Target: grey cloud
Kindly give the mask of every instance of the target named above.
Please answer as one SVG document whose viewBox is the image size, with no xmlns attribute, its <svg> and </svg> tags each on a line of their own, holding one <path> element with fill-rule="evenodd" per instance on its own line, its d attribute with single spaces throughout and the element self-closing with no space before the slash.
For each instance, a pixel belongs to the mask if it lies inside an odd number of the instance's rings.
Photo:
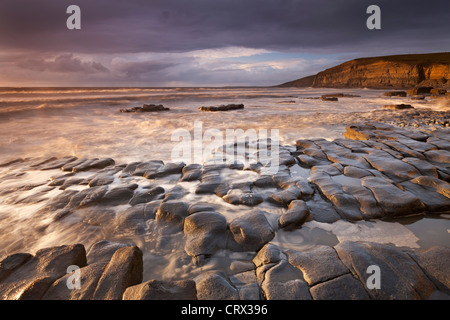
<svg viewBox="0 0 450 320">
<path fill-rule="evenodd" d="M 154 1 L 133 0 L 127 1 L 77 0 L 82 12 L 82 30 L 72 31 L 65 29 L 66 9 L 71 2 L 67 1 L 3 0 L 0 6 L 0 40 L 5 46 L 91 53 L 136 52 L 150 51 L 157 52 L 174 52 L 230 46 L 240 46 L 281 50 L 300 48 L 311 50 L 329 49 L 335 52 L 357 50 L 373 52 L 374 48 L 379 51 L 396 47 L 397 40 L 407 41 L 413 50 L 426 40 L 431 50 L 448 49 L 448 43 L 441 43 L 448 35 L 450 2 L 433 0 L 425 2 L 416 0 L 402 0 L 396 1 L 380 0 L 376 2 L 382 9 L 382 30 L 370 31 L 364 26 L 367 16 L 365 9 L 373 2 L 368 0 L 348 0 L 344 1 L 324 0 L 307 1 L 297 0 L 176 0 Z"/>
<path fill-rule="evenodd" d="M 109 70 L 102 64 L 98 62 L 94 61 L 84 61 L 78 57 L 75 57 L 73 54 L 67 53 L 63 54 L 60 54 L 54 57 L 42 56 L 39 58 L 34 57 L 32 58 L 26 58 L 20 59 L 16 62 L 16 66 L 25 69 L 36 71 L 44 71 L 66 73 L 89 73 L 108 72 Z"/>
</svg>

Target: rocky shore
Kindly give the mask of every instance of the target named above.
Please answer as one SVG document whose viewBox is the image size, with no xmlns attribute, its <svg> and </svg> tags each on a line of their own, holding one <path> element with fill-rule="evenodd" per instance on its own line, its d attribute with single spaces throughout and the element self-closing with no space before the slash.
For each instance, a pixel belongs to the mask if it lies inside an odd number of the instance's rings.
<svg viewBox="0 0 450 320">
<path fill-rule="evenodd" d="M 278 232 L 300 229 L 306 222 L 331 223 L 342 220 L 351 222 L 450 212 L 450 133 L 446 128 L 429 131 L 407 130 L 378 122 L 350 124 L 346 129 L 345 138 L 330 141 L 323 139 L 298 140 L 295 147 L 280 147 L 278 173 L 271 175 L 260 174 L 263 164 L 199 164 L 167 163 L 157 160 L 120 164 L 111 159 L 79 159 L 75 157 L 31 159 L 12 159 L 1 164 L 0 181 L 8 183 L 0 191 L 1 196 L 9 195 L 8 205 L 19 206 L 29 203 L 37 204 L 35 213 L 27 218 L 32 234 L 22 229 L 22 238 L 13 243 L 6 243 L 0 252 L 0 299 L 165 299 L 227 299 L 450 299 L 450 248 L 440 246 L 421 249 L 414 249 L 373 242 L 343 241 L 334 246 L 322 245 L 302 251 L 282 248 L 272 242 Z M 199 270 L 189 279 L 181 273 L 170 279 L 145 277 L 146 271 L 155 267 L 146 257 L 171 255 L 181 245 L 182 255 L 173 262 L 181 270 Z M 66 227 L 76 225 L 84 232 L 92 230 L 83 241 L 67 242 L 34 250 L 33 243 L 51 233 L 56 226 Z M 380 266 L 382 283 L 379 289 L 369 288 L 367 268 L 372 265 Z M 67 285 L 72 275 L 66 269 L 74 265 L 79 267 L 81 288 L 70 290 Z M 27 175 L 39 173 L 51 178 L 41 183 L 27 183 Z M 279 208 L 279 215 L 268 211 L 268 204 Z M 213 263 L 222 260 L 220 269 Z"/>
</svg>

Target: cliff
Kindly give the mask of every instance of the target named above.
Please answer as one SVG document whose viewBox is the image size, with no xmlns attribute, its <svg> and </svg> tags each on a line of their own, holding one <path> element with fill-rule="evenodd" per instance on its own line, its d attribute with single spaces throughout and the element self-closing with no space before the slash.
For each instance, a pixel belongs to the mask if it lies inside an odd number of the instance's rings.
<svg viewBox="0 0 450 320">
<path fill-rule="evenodd" d="M 345 88 L 357 87 L 378 88 L 409 88 L 417 86 L 429 86 L 446 88 L 450 88 L 450 52 L 443 53 L 417 54 L 386 56 L 354 59 L 320 72 L 317 74 L 282 84 L 280 87 L 322 87 Z"/>
</svg>

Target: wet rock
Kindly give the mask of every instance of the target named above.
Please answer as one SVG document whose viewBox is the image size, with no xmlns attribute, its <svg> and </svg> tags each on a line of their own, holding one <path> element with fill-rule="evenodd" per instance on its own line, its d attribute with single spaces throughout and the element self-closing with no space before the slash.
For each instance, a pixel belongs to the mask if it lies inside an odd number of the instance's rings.
<svg viewBox="0 0 450 320">
<path fill-rule="evenodd" d="M 340 261 L 334 249 L 328 246 L 319 246 L 315 248 L 305 251 L 288 250 L 287 252 L 289 263 L 302 271 L 304 278 L 308 284 L 311 287 L 319 283 L 335 278 L 344 274 L 349 273 L 349 271 L 345 265 Z"/>
<path fill-rule="evenodd" d="M 185 166 L 184 166 L 182 170 L 182 176 L 180 180 L 181 181 L 190 181 L 201 180 L 202 176 L 202 165 L 198 164 L 190 164 Z"/>
<path fill-rule="evenodd" d="M 359 209 L 359 204 L 357 200 L 350 194 L 344 192 L 342 188 L 341 184 L 337 183 L 326 173 L 322 171 L 317 171 L 312 173 L 310 178 L 311 182 L 315 183 L 327 199 L 332 202 L 336 210 L 343 218 L 354 221 L 361 220 L 361 213 Z"/>
<path fill-rule="evenodd" d="M 131 207 L 127 209 L 123 212 L 117 214 L 115 218 L 117 222 L 118 228 L 121 232 L 126 232 L 136 234 L 143 234 L 145 231 L 145 227 L 144 212 L 145 204 L 138 204 L 138 205 Z"/>
<path fill-rule="evenodd" d="M 71 162 L 67 163 L 61 167 L 61 171 L 68 172 L 72 172 L 74 167 L 75 167 L 82 164 L 87 162 L 90 163 L 94 161 L 95 160 L 90 159 L 82 158 L 81 159 L 77 159 Z"/>
<path fill-rule="evenodd" d="M 262 266 L 268 264 L 278 263 L 282 258 L 282 251 L 276 246 L 270 243 L 268 243 L 260 249 L 256 256 L 252 260 L 254 264 L 257 268 Z"/>
<path fill-rule="evenodd" d="M 281 215 L 278 221 L 279 227 L 286 230 L 292 230 L 298 228 L 305 222 L 309 215 L 309 211 L 307 206 L 305 202 L 301 200 L 293 200 L 289 205 L 288 210 Z"/>
<path fill-rule="evenodd" d="M 77 157 L 72 156 L 68 156 L 66 157 L 49 162 L 44 165 L 45 166 L 40 167 L 40 170 L 45 170 L 60 169 L 65 165 L 78 159 Z"/>
<path fill-rule="evenodd" d="M 393 216 L 397 216 L 406 215 L 423 212 L 425 208 L 424 204 L 415 196 L 409 192 L 402 190 L 383 179 L 376 177 L 365 177 L 361 179 L 362 181 L 362 185 L 372 191 L 377 201 L 378 205 L 382 208 L 386 215 Z"/>
<path fill-rule="evenodd" d="M 264 280 L 261 287 L 267 300 L 311 300 L 311 296 L 309 292 L 309 288 L 302 276 L 302 273 L 296 268 L 291 265 L 285 260 L 282 260 L 265 272 Z"/>
<path fill-rule="evenodd" d="M 54 281 L 66 274 L 67 267 L 71 265 L 76 265 L 82 267 L 86 265 L 86 253 L 83 245 L 77 244 L 75 245 L 54 247 L 42 249 L 36 252 L 34 256 L 30 257 L 26 256 L 3 259 L 1 265 L 10 263 L 15 259 L 13 271 L 0 282 L 0 295 L 3 299 L 10 300 L 21 300 L 28 299 L 35 300 L 40 299 Z"/>
<path fill-rule="evenodd" d="M 323 101 L 338 101 L 338 98 L 336 97 L 328 97 L 324 95 L 323 95 L 319 98 Z"/>
<path fill-rule="evenodd" d="M 450 151 L 444 150 L 431 150 L 424 153 L 427 159 L 433 162 L 442 164 L 445 166 L 450 166 Z"/>
<path fill-rule="evenodd" d="M 146 177 L 147 175 L 155 173 L 158 169 L 164 165 L 164 162 L 159 160 L 150 160 L 152 161 L 138 163 L 131 165 L 129 169 L 128 166 L 124 168 L 123 172 L 127 172 L 127 170 L 132 170 L 134 166 L 134 170 L 132 171 L 132 175 L 137 176 L 141 176 Z"/>
<path fill-rule="evenodd" d="M 212 112 L 219 111 L 224 111 L 237 110 L 244 109 L 244 105 L 242 104 L 227 104 L 229 105 L 213 106 L 205 106 L 199 107 L 199 110 L 202 111 L 208 111 Z"/>
<path fill-rule="evenodd" d="M 390 92 L 386 92 L 382 95 L 387 96 L 391 96 L 389 97 L 395 96 L 402 97 L 406 97 L 407 95 L 406 91 L 388 91 Z"/>
<path fill-rule="evenodd" d="M 273 188 L 277 187 L 277 185 L 273 180 L 271 176 L 267 175 L 260 175 L 253 183 L 253 185 L 260 188 Z"/>
<path fill-rule="evenodd" d="M 413 166 L 403 161 L 392 158 L 388 159 L 376 156 L 370 155 L 365 155 L 364 158 L 376 169 L 389 177 L 389 178 L 394 179 L 397 181 L 403 181 L 411 179 L 421 175 L 421 173 Z"/>
<path fill-rule="evenodd" d="M 214 194 L 217 187 L 219 187 L 222 183 L 223 182 L 219 172 L 213 171 L 208 171 L 203 173 L 202 177 L 201 182 L 197 187 L 195 193 L 198 194 Z"/>
<path fill-rule="evenodd" d="M 87 254 L 87 264 L 101 263 L 105 263 L 109 262 L 116 251 L 121 248 L 128 246 L 132 246 L 133 245 L 116 242 L 114 242 L 107 240 L 102 240 L 97 242 L 90 247 Z"/>
<path fill-rule="evenodd" d="M 123 300 L 197 300 L 197 296 L 196 283 L 192 280 L 169 281 L 151 280 L 141 284 L 135 285 L 127 288 L 123 295 Z"/>
<path fill-rule="evenodd" d="M 221 273 L 210 272 L 202 275 L 194 279 L 196 283 L 197 299 L 200 300 L 239 300 L 239 294 L 236 288 L 234 288 L 226 278 L 227 278 L 225 274 Z"/>
<path fill-rule="evenodd" d="M 410 109 L 414 109 L 414 107 L 408 104 L 395 104 L 393 105 L 384 105 L 383 108 L 385 110 L 401 110 Z"/>
<path fill-rule="evenodd" d="M 189 208 L 188 204 L 184 202 L 180 201 L 170 200 L 172 201 L 163 202 L 158 209 L 156 215 L 155 220 L 159 223 L 163 223 L 171 225 L 180 230 L 183 230 L 184 220 L 189 214 L 188 208 Z"/>
<path fill-rule="evenodd" d="M 429 94 L 433 88 L 434 87 L 418 87 L 408 90 L 407 91 L 407 95 L 411 95 L 425 94 Z"/>
<path fill-rule="evenodd" d="M 296 200 L 301 196 L 301 190 L 295 186 L 292 186 L 287 189 L 273 193 L 270 197 L 272 201 L 276 203 L 284 206 L 288 206 L 291 202 L 291 201 Z"/>
<path fill-rule="evenodd" d="M 341 219 L 340 215 L 339 215 L 331 204 L 323 199 L 316 193 L 312 200 L 306 201 L 307 206 L 310 213 L 314 221 L 322 222 L 331 223 Z"/>
<path fill-rule="evenodd" d="M 345 176 L 356 178 L 361 178 L 367 176 L 372 176 L 372 174 L 367 170 L 351 166 L 346 166 L 343 172 Z"/>
<path fill-rule="evenodd" d="M 446 247 L 439 246 L 435 246 L 430 248 L 418 250 L 414 252 L 410 253 L 410 255 L 416 262 L 438 289 L 450 296 L 450 279 L 448 275 L 448 270 L 450 270 L 450 248 Z"/>
<path fill-rule="evenodd" d="M 164 195 L 165 192 L 164 188 L 158 186 L 142 193 L 135 193 L 129 202 L 130 205 L 134 206 L 138 204 L 150 202 L 154 200 L 162 199 Z"/>
<path fill-rule="evenodd" d="M 341 242 L 335 248 L 338 255 L 341 260 L 358 280 L 363 284 L 367 292 L 372 299 L 405 299 L 409 300 L 416 299 L 427 299 L 435 291 L 435 287 L 422 270 L 408 254 L 392 246 L 374 243 L 354 242 Z M 372 290 L 366 287 L 368 277 L 367 266 L 375 265 L 379 267 L 381 271 L 382 282 L 380 289 Z"/>
<path fill-rule="evenodd" d="M 427 161 L 420 159 L 410 157 L 406 157 L 401 160 L 413 166 L 419 171 L 421 175 L 426 176 L 432 176 L 436 178 L 438 178 L 438 172 L 436 167 Z"/>
<path fill-rule="evenodd" d="M 163 202 L 164 201 L 175 200 L 183 198 L 186 195 L 190 193 L 185 189 L 182 187 L 178 185 L 177 185 L 174 187 L 165 194 Z"/>
<path fill-rule="evenodd" d="M 171 108 L 167 108 L 162 105 L 148 104 L 143 104 L 143 106 L 141 107 L 134 107 L 127 109 L 120 109 L 119 112 L 124 113 L 135 113 L 150 112 L 154 112 L 169 111 L 170 109 Z"/>
<path fill-rule="evenodd" d="M 205 203 L 194 203 L 190 205 L 188 211 L 189 215 L 193 214 L 197 212 L 208 211 L 215 211 L 215 208 L 209 204 Z"/>
<path fill-rule="evenodd" d="M 76 195 L 71 198 L 71 201 L 68 206 L 75 209 L 77 201 L 74 201 L 74 199 L 80 199 L 78 206 L 80 208 L 98 204 L 100 204 L 104 198 L 103 198 L 107 192 L 108 188 L 107 186 L 102 186 L 98 187 L 95 187 L 87 189 L 81 191 Z"/>
<path fill-rule="evenodd" d="M 271 240 L 275 234 L 273 230 L 262 211 L 255 210 L 245 215 L 235 219 L 230 223 L 229 228 L 235 241 L 241 246 L 243 251 L 257 251 L 265 244 Z"/>
<path fill-rule="evenodd" d="M 33 257 L 31 254 L 25 253 L 17 253 L 8 256 L 0 262 L 0 283 L 6 278 L 13 272 L 18 268 L 28 261 L 29 259 Z"/>
<path fill-rule="evenodd" d="M 37 216 L 39 216 L 54 212 L 58 210 L 62 209 L 67 206 L 69 202 L 70 202 L 72 197 L 78 193 L 78 191 L 72 190 L 65 190 L 60 194 L 51 199 L 42 207 L 34 214 Z"/>
<path fill-rule="evenodd" d="M 166 164 L 160 167 L 154 172 L 150 173 L 148 170 L 144 175 L 144 177 L 148 179 L 155 179 L 164 177 L 169 175 L 176 174 L 181 174 L 182 170 L 185 165 L 184 163 L 166 163 Z"/>
<path fill-rule="evenodd" d="M 304 281 L 300 279 L 294 279 L 283 283 L 279 282 L 270 282 L 264 283 L 263 288 L 265 296 L 267 300 L 312 300 L 308 287 Z"/>
<path fill-rule="evenodd" d="M 115 161 L 111 158 L 104 158 L 102 159 L 94 159 L 91 161 L 87 161 L 81 164 L 74 167 L 73 167 L 72 171 L 77 172 L 93 170 L 103 169 L 109 166 L 115 165 Z"/>
<path fill-rule="evenodd" d="M 20 158 L 15 158 L 17 159 L 12 159 L 4 161 L 5 162 L 0 163 L 0 167 L 1 167 L 12 166 L 10 165 L 21 163 L 25 161 L 24 159 Z"/>
<path fill-rule="evenodd" d="M 193 257 L 201 255 L 209 256 L 215 253 L 219 249 L 224 248 L 226 244 L 227 232 L 227 222 L 224 216 L 216 212 L 201 211 L 193 214 L 185 218 L 184 227 L 184 233 L 186 236 L 185 250 L 187 254 Z"/>
<path fill-rule="evenodd" d="M 102 186 L 110 184 L 114 181 L 114 176 L 109 174 L 100 174 L 98 175 L 97 175 L 90 180 L 88 184 L 90 188 L 91 187 Z"/>
<path fill-rule="evenodd" d="M 427 189 L 431 190 L 440 194 L 448 198 L 450 198 L 450 184 L 444 181 L 431 176 L 420 176 L 409 181 L 411 182 L 420 185 Z"/>
<path fill-rule="evenodd" d="M 114 206 L 123 204 L 127 204 L 130 201 L 134 194 L 134 190 L 137 188 L 137 184 L 133 184 L 129 185 L 119 186 L 109 190 L 104 196 L 102 199 L 102 203 L 110 206 Z"/>
<path fill-rule="evenodd" d="M 141 283 L 143 276 L 143 267 L 142 252 L 138 247 L 132 246 L 134 247 L 124 247 L 117 250 L 111 258 L 99 280 L 92 299 L 99 300 L 121 300 L 123 294 L 127 288 Z"/>
<path fill-rule="evenodd" d="M 74 276 L 70 273 L 67 274 L 55 281 L 45 293 L 41 300 L 90 300 L 92 299 L 99 280 L 103 272 L 107 262 L 98 262 L 86 266 L 79 269 L 80 275 L 80 288 L 78 289 L 69 290 L 67 286 L 68 281 L 73 280 L 69 277 Z"/>
<path fill-rule="evenodd" d="M 224 196 L 223 199 L 226 202 L 234 205 L 238 205 L 255 206 L 263 202 L 264 198 L 260 195 L 252 193 L 242 193 L 238 194 L 232 193 Z"/>
<path fill-rule="evenodd" d="M 311 295 L 314 300 L 366 300 L 370 299 L 369 295 L 368 295 L 360 281 L 350 274 L 345 274 L 322 283 L 320 283 L 312 287 L 310 290 Z"/>
<path fill-rule="evenodd" d="M 419 184 L 413 183 L 410 181 L 406 181 L 399 184 L 405 189 L 405 190 L 413 194 L 418 197 L 420 201 L 424 204 L 428 212 L 445 212 L 450 210 L 450 199 L 445 196 L 438 193 L 434 190 Z"/>
<path fill-rule="evenodd" d="M 64 190 L 70 187 L 70 186 L 79 185 L 86 185 L 87 183 L 86 179 L 84 178 L 76 177 L 72 177 L 67 179 L 66 179 L 59 189 L 62 190 Z"/>
</svg>

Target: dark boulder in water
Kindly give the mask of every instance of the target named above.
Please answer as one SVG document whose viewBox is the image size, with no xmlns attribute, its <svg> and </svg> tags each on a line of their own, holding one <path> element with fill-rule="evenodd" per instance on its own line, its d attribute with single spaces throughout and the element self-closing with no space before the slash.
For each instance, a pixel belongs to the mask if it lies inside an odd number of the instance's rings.
<svg viewBox="0 0 450 320">
<path fill-rule="evenodd" d="M 145 104 L 141 107 L 135 107 L 128 109 L 120 109 L 120 112 L 124 113 L 139 112 L 154 112 L 167 111 L 171 109 L 169 108 L 167 108 L 162 105 L 148 104 L 150 105 Z"/>
<path fill-rule="evenodd" d="M 208 111 L 212 112 L 219 111 L 226 111 L 235 110 L 244 109 L 244 105 L 242 104 L 227 104 L 229 105 L 213 106 L 203 106 L 198 109 L 201 111 Z"/>
</svg>

